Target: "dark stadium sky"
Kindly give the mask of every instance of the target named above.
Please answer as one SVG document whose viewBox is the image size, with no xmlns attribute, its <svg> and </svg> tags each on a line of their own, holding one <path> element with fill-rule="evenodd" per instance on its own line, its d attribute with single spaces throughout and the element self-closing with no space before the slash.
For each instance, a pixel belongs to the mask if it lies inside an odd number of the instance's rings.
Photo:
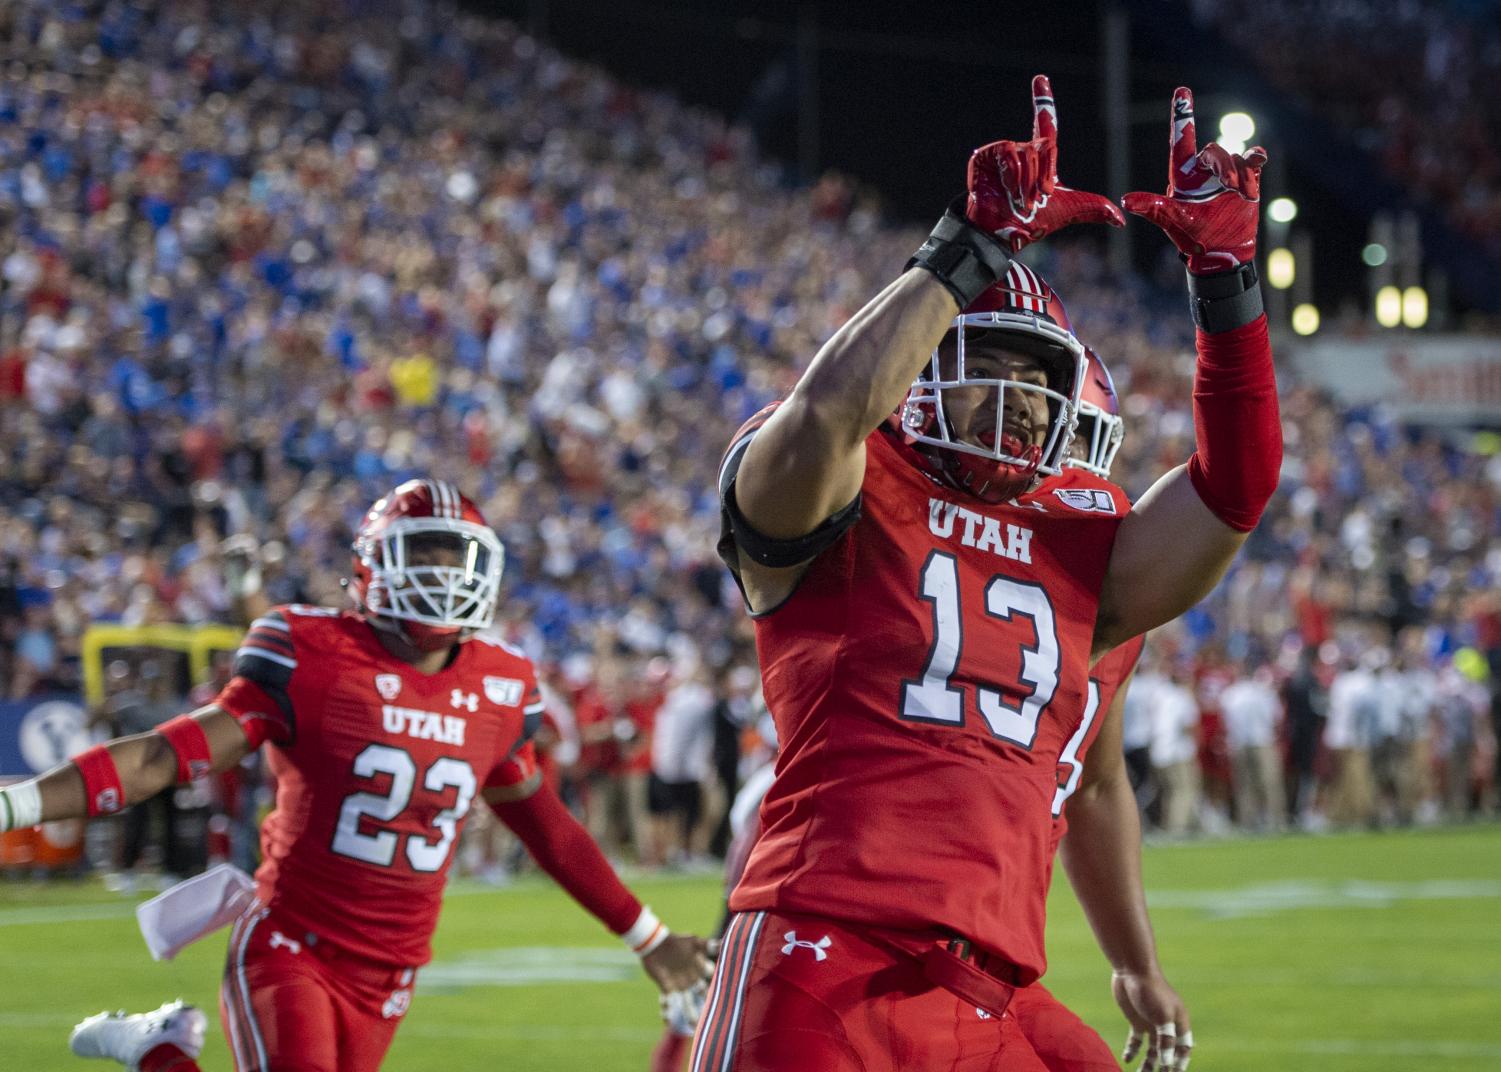
<svg viewBox="0 0 1501 1072">
<path fill-rule="evenodd" d="M 1365 301 L 1358 261 L 1371 207 L 1351 205 L 1314 179 L 1331 173 L 1329 156 L 1316 160 L 1296 114 L 1260 97 L 1260 81 L 1240 57 L 1185 25 L 1183 5 L 1162 0 L 1123 2 L 1130 21 L 1129 94 L 1131 123 L 1129 181 L 1126 189 L 1107 189 L 1101 41 L 1104 0 L 1074 4 L 959 3 L 952 0 L 894 3 L 822 0 L 815 6 L 782 0 L 609 0 L 464 0 L 471 9 L 496 13 L 535 29 L 570 55 L 588 58 L 636 85 L 665 89 L 753 126 L 765 151 L 792 164 L 800 158 L 798 33 L 816 24 L 817 164 L 841 169 L 876 187 L 897 216 L 927 222 L 962 185 L 964 162 L 970 149 L 987 140 L 1025 135 L 1030 125 L 1029 78 L 1038 71 L 1051 75 L 1060 108 L 1060 174 L 1070 184 L 1115 195 L 1137 188 L 1161 188 L 1164 180 L 1168 102 L 1175 85 L 1188 83 L 1197 93 L 1202 128 L 1213 132 L 1223 111 L 1243 108 L 1259 118 L 1258 135 L 1274 157 L 1267 176 L 1268 197 L 1287 192 L 1299 201 L 1303 226 L 1316 225 L 1315 300 L 1328 311 L 1343 301 Z M 1161 248 L 1157 237 L 1141 226 L 1130 229 L 1138 266 L 1148 267 Z"/>
</svg>

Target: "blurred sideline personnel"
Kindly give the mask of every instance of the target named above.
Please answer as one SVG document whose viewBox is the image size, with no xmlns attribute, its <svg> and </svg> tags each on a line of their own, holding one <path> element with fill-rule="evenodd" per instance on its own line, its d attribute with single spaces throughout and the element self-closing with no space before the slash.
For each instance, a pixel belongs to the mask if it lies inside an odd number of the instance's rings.
<svg viewBox="0 0 1501 1072">
<path fill-rule="evenodd" d="M 1132 788 L 1126 775 L 1120 739 L 1127 686 L 1141 654 L 1145 637 L 1136 637 L 1101 658 L 1090 673 L 1091 705 L 1078 715 L 1071 740 L 1079 743 L 1071 756 L 1066 750 L 1060 758 L 1049 859 L 1056 853 L 1067 829 L 1066 807 L 1077 791 L 1076 810 L 1107 809 L 1122 835 L 1139 848 L 1140 830 Z M 1109 1046 L 1038 981 L 1016 991 L 1006 1009 L 1049 1072 L 1116 1072 L 1118 1067 Z M 1123 423 L 1113 382 L 1098 354 L 1086 347 L 1085 379 L 1078 410 L 1078 429 L 1064 464 L 1109 479 L 1113 460 L 1123 440 Z M 759 807 L 774 778 L 774 762 L 769 762 L 749 776 L 728 817 L 733 835 L 726 861 L 726 893 L 737 885 L 760 829 Z M 653 1053 L 650 1072 L 682 1072 L 688 1040 L 668 1028 Z M 1103 736 L 1108 747 L 1092 754 L 1091 747 Z M 1071 845 L 1063 851 L 1066 868 L 1073 857 Z"/>
<path fill-rule="evenodd" d="M 479 634 L 493 621 L 505 551 L 473 503 L 446 482 L 412 480 L 373 505 L 355 536 L 350 611 L 297 605 L 274 608 L 253 623 L 236 657 L 233 678 L 210 705 L 146 733 L 101 745 L 30 783 L 7 789 L 0 816 L 6 827 L 114 811 L 209 771 L 222 772 L 263 744 L 278 785 L 276 808 L 263 825 L 254 901 L 234 922 L 221 998 L 222 1023 L 239 1072 L 291 1067 L 329 1072 L 377 1069 L 411 1000 L 416 971 L 428 959 L 454 843 L 478 793 L 567 891 L 641 956 L 645 970 L 669 996 L 692 993 L 708 972 L 701 939 L 672 935 L 621 883 L 595 844 L 542 780 L 531 739 L 544 713 L 533 667 L 521 652 Z M 203 1013 L 173 1003 L 137 1017 L 99 1014 L 75 1028 L 73 1047 L 82 1056 L 112 1057 L 148 1072 L 192 1069 L 203 1039 Z"/>
<path fill-rule="evenodd" d="M 1057 295 L 1011 254 L 1074 222 L 1124 222 L 1113 203 L 1057 182 L 1056 109 L 1046 78 L 1034 79 L 1034 139 L 988 144 L 970 157 L 967 198 L 953 204 L 901 276 L 848 321 L 821 350 L 786 401 L 754 417 L 732 442 L 719 476 L 726 526 L 721 546 L 755 620 L 765 694 L 783 745 L 776 778 L 761 809 L 763 830 L 730 903 L 734 910 L 694 1045 L 693 1072 L 947 1067 L 1045 1069 L 1007 1009 L 1014 993 L 1043 975 L 1045 898 L 1059 768 L 1076 744 L 1071 715 L 1098 701 L 1088 677 L 1094 659 L 1184 612 L 1212 589 L 1259 518 L 1276 484 L 1282 447 L 1272 361 L 1253 263 L 1262 150 L 1235 157 L 1216 144 L 1196 149 L 1190 91 L 1174 93 L 1168 193 L 1127 195 L 1126 208 L 1162 226 L 1186 258 L 1199 357 L 1194 395 L 1196 451 L 1128 509 L 1120 490 L 1086 470 L 1064 470 L 1086 363 Z M 1160 968 L 1122 807 L 1074 810 L 1068 861 L 1076 891 L 1114 973 L 1112 987 L 1151 1068 L 1184 1068 L 1192 1043 L 1187 1012 Z"/>
</svg>

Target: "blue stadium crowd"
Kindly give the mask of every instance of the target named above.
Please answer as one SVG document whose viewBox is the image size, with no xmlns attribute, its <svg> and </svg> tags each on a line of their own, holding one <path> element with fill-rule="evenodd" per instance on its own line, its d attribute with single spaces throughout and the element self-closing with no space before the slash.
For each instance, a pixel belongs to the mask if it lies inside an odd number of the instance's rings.
<svg viewBox="0 0 1501 1072">
<path fill-rule="evenodd" d="M 899 269 L 923 231 L 889 224 L 874 197 L 836 174 L 801 189 L 724 119 L 619 83 L 504 24 L 430 4 L 19 0 L 0 8 L 0 675 L 7 700 L 80 685 L 80 638 L 88 624 L 234 621 L 236 555 L 250 554 L 268 600 L 341 604 L 351 531 L 373 498 L 413 474 L 449 478 L 477 500 L 509 549 L 501 628 L 547 666 L 556 706 L 579 712 L 560 732 L 562 765 L 581 783 L 622 781 L 657 765 L 712 782 L 718 753 L 693 720 L 754 720 L 745 697 L 752 638 L 736 592 L 712 551 L 720 523 L 713 473 L 737 423 L 788 389 L 821 342 Z M 1501 638 L 1501 456 L 1393 423 L 1379 411 L 1349 412 L 1289 378 L 1284 385 L 1287 456 L 1280 492 L 1237 567 L 1202 607 L 1152 638 L 1147 695 L 1178 686 L 1192 704 L 1137 703 L 1145 804 L 1165 828 L 1404 820 L 1494 808 Z M 1065 294 L 1079 334 L 1107 359 L 1124 394 L 1127 436 L 1114 476 L 1134 496 L 1191 452 L 1192 329 L 1179 293 L 1148 279 L 1114 279 L 1094 245 L 1064 241 L 1039 251 L 1037 265 Z M 1450 681 L 1446 694 L 1422 686 L 1400 730 L 1412 743 L 1405 793 L 1382 774 L 1380 718 L 1357 714 L 1354 742 L 1322 738 L 1341 676 L 1399 671 Z M 1280 809 L 1253 815 L 1237 797 L 1235 703 L 1221 709 L 1222 689 L 1260 680 L 1276 697 L 1271 740 L 1285 775 Z M 1187 811 L 1166 773 L 1187 743 L 1200 775 Z M 651 746 L 652 719 L 668 708 L 693 762 Z M 1345 785 L 1348 749 L 1365 749 L 1365 789 Z M 1296 730 L 1294 690 L 1319 723 Z M 1178 729 L 1154 726 L 1156 707 L 1173 707 Z M 1314 733 L 1301 770 L 1296 735 Z"/>
<path fill-rule="evenodd" d="M 1443 211 L 1452 225 L 1501 255 L 1501 97 L 1494 89 L 1501 81 L 1501 6 L 1494 0 L 1340 0 L 1310 4 L 1291 0 L 1189 0 L 1193 14 L 1251 56 L 1278 89 L 1315 102 L 1319 111 L 1421 199 Z"/>
</svg>

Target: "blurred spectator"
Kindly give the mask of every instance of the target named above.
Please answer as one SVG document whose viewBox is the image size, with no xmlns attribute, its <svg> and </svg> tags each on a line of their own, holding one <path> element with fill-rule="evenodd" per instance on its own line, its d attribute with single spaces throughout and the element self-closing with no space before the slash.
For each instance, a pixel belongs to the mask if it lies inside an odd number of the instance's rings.
<svg viewBox="0 0 1501 1072">
<path fill-rule="evenodd" d="M 1242 666 L 1240 672 L 1220 695 L 1232 765 L 1236 822 L 1251 830 L 1280 830 L 1285 822 L 1285 798 L 1282 757 L 1277 746 L 1278 730 L 1283 711 L 1268 668 L 1261 668 L 1249 675 Z"/>
<path fill-rule="evenodd" d="M 1180 836 L 1197 827 L 1200 816 L 1202 775 L 1197 760 L 1197 736 L 1199 710 L 1193 694 L 1188 687 L 1188 668 L 1180 664 L 1174 666 L 1171 677 L 1164 679 L 1150 694 L 1151 713 L 1153 721 L 1150 751 L 1156 781 L 1161 791 L 1161 829 L 1169 835 Z"/>
<path fill-rule="evenodd" d="M 658 843 L 668 864 L 690 864 L 705 853 L 707 838 L 700 831 L 706 785 L 712 777 L 713 717 L 715 701 L 707 669 L 698 663 L 687 670 L 669 690 L 658 714 L 652 746 L 649 798 Z"/>
<path fill-rule="evenodd" d="M 710 815 L 713 831 L 708 848 L 711 855 L 724 857 L 732 836 L 730 810 L 740 788 L 741 739 L 765 710 L 761 696 L 759 672 L 753 665 L 737 664 L 725 668 L 717 684 L 717 698 L 713 714 L 713 766 L 719 797 L 725 802 L 717 821 Z"/>
<path fill-rule="evenodd" d="M 1160 821 L 1159 792 L 1153 773 L 1151 751 L 1154 717 L 1153 713 L 1156 693 L 1166 682 L 1156 668 L 1156 661 L 1149 647 L 1144 654 L 1137 670 L 1129 682 L 1123 706 L 1122 744 L 1129 778 L 1138 808 L 1146 820 L 1154 825 Z"/>
<path fill-rule="evenodd" d="M 142 877 L 138 869 L 146 854 L 149 835 L 158 830 L 162 888 L 202 869 L 206 848 L 201 847 L 202 838 L 191 838 L 184 822 L 186 810 L 178 794 L 191 792 L 191 788 L 172 787 L 126 810 L 119 819 L 120 838 L 117 873 L 106 877 L 108 887 L 127 893 L 135 891 Z M 144 659 L 133 672 L 127 663 L 112 663 L 109 674 L 118 689 L 107 699 L 106 710 L 116 736 L 138 734 L 152 729 L 182 712 L 184 697 L 177 691 L 166 668 L 156 659 Z"/>
<path fill-rule="evenodd" d="M 1316 767 L 1327 715 L 1328 693 L 1319 677 L 1317 648 L 1309 643 L 1298 651 L 1296 668 L 1283 685 L 1283 698 L 1286 717 L 1288 748 L 1288 813 L 1302 828 L 1316 826 Z"/>
<path fill-rule="evenodd" d="M 1324 741 L 1333 758 L 1334 771 L 1327 816 L 1331 822 L 1343 826 L 1367 825 L 1374 817 L 1374 789 L 1372 781 L 1371 753 L 1381 715 L 1381 697 L 1378 679 L 1373 670 L 1385 664 L 1386 652 L 1371 648 L 1359 660 L 1338 673 L 1330 686 L 1328 719 L 1325 728 Z"/>
</svg>

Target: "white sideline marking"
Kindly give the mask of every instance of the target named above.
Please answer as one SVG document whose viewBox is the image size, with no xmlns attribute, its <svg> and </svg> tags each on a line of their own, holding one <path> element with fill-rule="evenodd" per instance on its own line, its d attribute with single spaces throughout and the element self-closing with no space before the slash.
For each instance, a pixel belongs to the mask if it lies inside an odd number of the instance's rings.
<svg viewBox="0 0 1501 1072">
<path fill-rule="evenodd" d="M 636 980 L 641 974 L 639 958 L 625 949 L 586 947 L 517 947 L 466 952 L 457 958 L 434 962 L 418 972 L 418 991 L 483 986 L 507 987 L 565 983 L 611 983 Z"/>
<path fill-rule="evenodd" d="M 1370 882 L 1355 880 L 1291 880 L 1226 889 L 1181 890 L 1149 889 L 1146 897 L 1151 907 L 1199 909 L 1211 918 L 1222 919 L 1271 915 L 1280 912 L 1313 908 L 1358 908 L 1385 909 L 1405 900 L 1455 900 L 1501 898 L 1501 881 L 1483 880 L 1432 880 L 1416 882 Z"/>
<path fill-rule="evenodd" d="M 126 903 L 85 904 L 61 907 L 40 906 L 10 909 L 0 909 L 0 927 L 81 922 L 108 919 L 133 917 L 135 913 L 135 902 Z"/>
</svg>

